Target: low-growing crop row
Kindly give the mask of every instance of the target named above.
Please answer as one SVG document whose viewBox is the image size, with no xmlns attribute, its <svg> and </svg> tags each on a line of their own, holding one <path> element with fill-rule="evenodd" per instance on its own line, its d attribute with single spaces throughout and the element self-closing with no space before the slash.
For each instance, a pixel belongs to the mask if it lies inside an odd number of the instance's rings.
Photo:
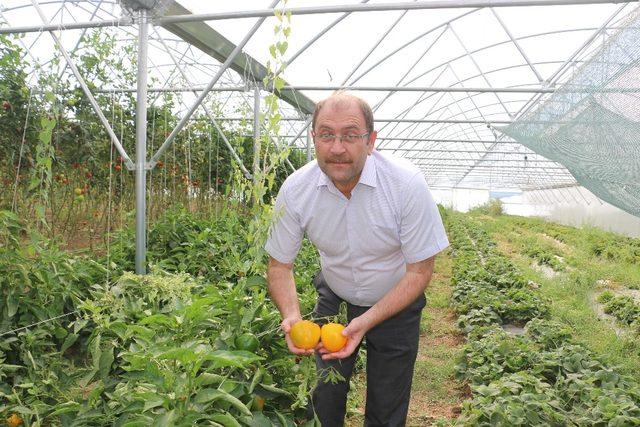
<svg viewBox="0 0 640 427">
<path fill-rule="evenodd" d="M 452 246 L 454 255 L 453 282 L 455 286 L 452 296 L 456 310 L 459 315 L 459 325 L 464 332 L 473 335 L 478 327 L 511 323 L 521 326 L 529 320 L 546 314 L 548 308 L 534 288 L 536 285 L 525 280 L 512 263 L 505 257 L 498 254 L 495 245 L 481 228 L 466 227 L 460 222 L 451 222 L 448 226 L 449 234 L 453 237 Z"/>
<path fill-rule="evenodd" d="M 458 423 L 464 425 L 499 426 L 593 426 L 597 425 L 616 426 L 640 425 L 640 386 L 633 378 L 623 375 L 601 361 L 585 347 L 572 342 L 570 329 L 560 323 L 548 319 L 549 304 L 539 295 L 535 285 L 529 285 L 510 262 L 496 250 L 495 246 L 478 222 L 465 222 L 458 214 L 448 214 L 447 219 L 449 235 L 452 242 L 454 262 L 454 303 L 460 315 L 460 325 L 467 334 L 468 341 L 457 369 L 458 375 L 470 383 L 473 398 L 465 402 Z M 507 322 L 525 326 L 522 335 L 510 335 L 501 326 Z"/>
<path fill-rule="evenodd" d="M 534 260 L 540 265 L 545 265 L 556 271 L 565 271 L 565 266 L 562 260 L 562 253 L 550 243 L 546 242 L 542 242 L 537 238 L 533 236 L 528 236 L 521 241 L 521 249 L 523 253 Z"/>
<path fill-rule="evenodd" d="M 598 301 L 604 304 L 604 309 L 605 313 L 610 314 L 616 318 L 621 323 L 628 326 L 635 326 L 636 328 L 640 328 L 640 306 L 632 297 L 624 295 L 616 295 L 610 291 L 605 291 L 598 297 Z"/>
</svg>

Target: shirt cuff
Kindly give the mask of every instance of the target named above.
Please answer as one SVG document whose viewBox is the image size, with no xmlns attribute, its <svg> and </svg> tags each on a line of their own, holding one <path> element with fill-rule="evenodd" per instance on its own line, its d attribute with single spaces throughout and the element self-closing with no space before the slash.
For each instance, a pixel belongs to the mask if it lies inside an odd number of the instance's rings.
<svg viewBox="0 0 640 427">
<path fill-rule="evenodd" d="M 449 246 L 449 242 L 446 238 L 439 240 L 433 245 L 417 253 L 408 254 L 404 254 L 405 262 L 410 264 L 425 260 L 431 258 L 445 249 Z"/>
<path fill-rule="evenodd" d="M 273 258 L 279 262 L 285 264 L 289 264 L 293 263 L 295 259 L 295 254 L 292 258 L 291 256 L 288 257 L 281 252 L 277 250 L 271 245 L 270 245 L 268 241 L 266 245 L 265 244 L 265 249 L 268 254 Z"/>
</svg>

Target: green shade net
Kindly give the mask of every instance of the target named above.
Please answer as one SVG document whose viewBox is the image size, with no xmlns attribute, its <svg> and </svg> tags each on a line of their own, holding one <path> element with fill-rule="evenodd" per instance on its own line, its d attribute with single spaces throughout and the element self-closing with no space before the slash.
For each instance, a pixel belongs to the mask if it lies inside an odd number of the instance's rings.
<svg viewBox="0 0 640 427">
<path fill-rule="evenodd" d="M 571 79 L 535 109 L 523 115 L 511 124 L 499 130 L 537 153 L 565 166 L 580 184 L 602 199 L 640 218 L 640 14 L 637 10 L 626 19 L 624 26 L 605 43 L 602 48 L 575 72 Z"/>
</svg>

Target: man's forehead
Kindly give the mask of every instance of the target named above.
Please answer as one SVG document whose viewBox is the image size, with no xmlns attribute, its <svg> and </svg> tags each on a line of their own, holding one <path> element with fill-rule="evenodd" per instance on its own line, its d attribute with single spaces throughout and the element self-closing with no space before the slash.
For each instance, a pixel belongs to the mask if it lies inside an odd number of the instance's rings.
<svg viewBox="0 0 640 427">
<path fill-rule="evenodd" d="M 318 115 L 318 121 L 322 121 L 327 118 L 328 115 L 333 113 L 340 112 L 348 113 L 348 118 L 364 122 L 365 119 L 356 99 L 348 97 L 339 97 L 334 98 L 329 98 L 323 106 Z"/>
<path fill-rule="evenodd" d="M 325 108 L 327 107 L 340 110 L 345 109 L 356 108 L 358 107 L 358 103 L 356 98 L 350 96 L 342 95 L 340 96 L 336 96 L 328 98 L 325 104 Z"/>
</svg>

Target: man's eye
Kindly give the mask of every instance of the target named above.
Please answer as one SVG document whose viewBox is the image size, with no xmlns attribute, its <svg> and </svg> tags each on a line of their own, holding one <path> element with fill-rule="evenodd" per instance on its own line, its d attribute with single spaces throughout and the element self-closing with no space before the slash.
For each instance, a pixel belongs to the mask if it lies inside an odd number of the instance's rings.
<svg viewBox="0 0 640 427">
<path fill-rule="evenodd" d="M 324 133 L 319 135 L 319 137 L 322 139 L 328 140 L 329 139 L 334 139 L 335 137 L 335 135 L 327 133 Z"/>
</svg>

